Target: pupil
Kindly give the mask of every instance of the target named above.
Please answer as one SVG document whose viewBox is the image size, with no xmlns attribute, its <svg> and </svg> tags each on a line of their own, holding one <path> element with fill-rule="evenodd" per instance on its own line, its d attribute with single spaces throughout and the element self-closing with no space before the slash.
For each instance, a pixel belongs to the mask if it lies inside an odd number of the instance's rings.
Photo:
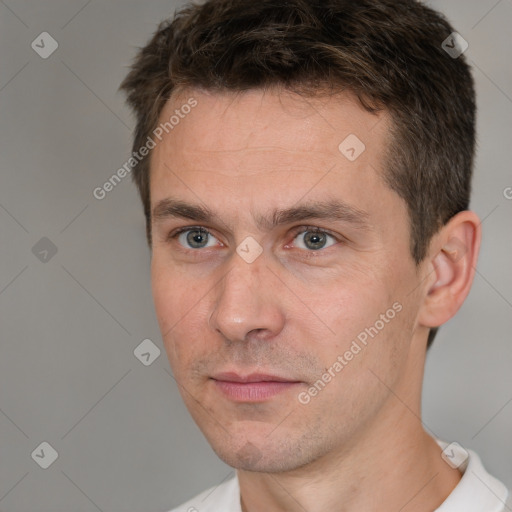
<svg viewBox="0 0 512 512">
<path fill-rule="evenodd" d="M 322 247 L 325 243 L 325 235 L 323 235 L 316 233 L 309 233 L 311 234 L 306 234 L 306 243 L 307 243 L 311 242 L 313 245 L 312 249 L 318 249 Z"/>
<path fill-rule="evenodd" d="M 188 238 L 188 242 L 193 246 L 200 246 L 204 241 L 205 234 L 200 231 L 195 231 L 189 232 Z"/>
</svg>

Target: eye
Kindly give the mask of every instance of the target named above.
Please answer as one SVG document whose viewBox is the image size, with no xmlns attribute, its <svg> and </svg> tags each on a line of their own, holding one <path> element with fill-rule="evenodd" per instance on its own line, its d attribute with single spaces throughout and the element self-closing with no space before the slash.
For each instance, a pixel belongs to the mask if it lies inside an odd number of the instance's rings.
<svg viewBox="0 0 512 512">
<path fill-rule="evenodd" d="M 293 240 L 295 247 L 309 251 L 317 251 L 327 248 L 341 241 L 321 228 L 315 227 L 306 227 L 302 226 L 297 230 Z M 203 249 L 216 246 L 219 242 L 213 234 L 207 229 L 203 227 L 184 227 L 167 236 L 169 240 L 177 239 L 181 246 L 187 249 Z"/>
<path fill-rule="evenodd" d="M 207 229 L 200 227 L 190 227 L 181 229 L 168 237 L 173 239 L 177 238 L 179 243 L 186 248 L 197 249 L 201 249 L 215 246 L 216 239 Z"/>
<path fill-rule="evenodd" d="M 336 244 L 337 242 L 336 238 L 325 231 L 324 231 L 319 228 L 310 228 L 306 229 L 303 229 L 295 236 L 294 241 L 297 245 L 296 246 L 302 249 L 311 250 L 315 251 L 329 247 Z M 331 239 L 331 243 L 329 243 L 329 239 Z"/>
</svg>

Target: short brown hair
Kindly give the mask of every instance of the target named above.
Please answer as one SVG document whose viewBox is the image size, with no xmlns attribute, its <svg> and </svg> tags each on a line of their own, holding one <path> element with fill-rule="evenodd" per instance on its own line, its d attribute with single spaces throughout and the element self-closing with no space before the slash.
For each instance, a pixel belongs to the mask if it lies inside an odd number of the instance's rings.
<svg viewBox="0 0 512 512">
<path fill-rule="evenodd" d="M 424 259 L 431 237 L 453 216 L 469 206 L 475 138 L 475 97 L 473 79 L 463 55 L 453 59 L 441 46 L 454 30 L 442 15 L 415 0 L 208 0 L 200 5 L 189 5 L 161 24 L 149 43 L 140 50 L 121 87 L 136 115 L 137 123 L 134 139 L 134 151 L 143 146 L 157 125 L 163 108 L 176 88 L 193 87 L 216 91 L 240 91 L 278 86 L 307 95 L 346 90 L 355 94 L 365 109 L 372 112 L 383 109 L 390 113 L 392 120 L 391 142 L 386 156 L 385 181 L 406 202 L 410 217 L 411 253 L 417 264 Z M 151 244 L 151 222 L 149 176 L 150 158 L 144 158 L 133 167 L 133 177 L 141 196 L 145 212 L 148 243 Z M 437 331 L 430 330 L 429 345 Z"/>
</svg>

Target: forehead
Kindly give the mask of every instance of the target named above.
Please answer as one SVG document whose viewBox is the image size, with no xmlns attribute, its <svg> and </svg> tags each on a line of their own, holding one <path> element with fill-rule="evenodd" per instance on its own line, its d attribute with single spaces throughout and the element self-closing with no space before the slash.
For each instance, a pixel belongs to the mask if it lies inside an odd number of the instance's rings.
<svg viewBox="0 0 512 512">
<path fill-rule="evenodd" d="M 197 154 L 201 152 L 222 153 L 234 152 L 242 150 L 247 153 L 251 151 L 280 150 L 284 157 L 287 150 L 295 154 L 306 153 L 314 160 L 329 154 L 339 156 L 339 144 L 349 135 L 356 135 L 370 151 L 379 149 L 376 144 L 387 138 L 389 117 L 384 110 L 376 114 L 365 111 L 355 96 L 349 93 L 340 93 L 336 95 L 319 95 L 312 98 L 281 89 L 269 90 L 252 90 L 244 92 L 217 92 L 186 89 L 170 99 L 164 108 L 159 120 L 162 124 L 172 118 L 177 122 L 168 133 L 163 133 L 163 138 L 172 139 L 181 151 Z M 192 110 L 184 107 L 192 101 L 197 104 Z M 189 112 L 177 117 L 181 110 Z"/>
<path fill-rule="evenodd" d="M 310 98 L 285 91 L 265 91 L 257 90 L 240 93 L 208 92 L 190 89 L 183 91 L 167 103 L 160 118 L 161 127 L 172 118 L 152 154 L 150 187 L 152 206 L 171 195 L 191 202 L 206 204 L 216 210 L 250 211 L 258 213 L 258 208 L 288 206 L 298 203 L 301 199 L 318 200 L 328 192 L 331 198 L 337 196 L 361 210 L 370 210 L 379 194 L 382 201 L 391 193 L 397 201 L 399 196 L 389 190 L 382 178 L 390 123 L 387 113 L 372 114 L 363 109 L 356 98 L 348 94 Z M 191 109 L 182 107 L 191 104 L 196 105 Z"/>
</svg>

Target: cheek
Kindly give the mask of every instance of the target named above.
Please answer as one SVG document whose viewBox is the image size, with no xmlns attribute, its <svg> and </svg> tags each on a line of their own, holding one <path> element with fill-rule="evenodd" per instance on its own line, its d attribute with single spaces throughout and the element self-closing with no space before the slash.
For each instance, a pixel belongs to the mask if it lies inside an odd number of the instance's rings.
<svg viewBox="0 0 512 512">
<path fill-rule="evenodd" d="M 344 356 L 350 371 L 343 373 L 350 373 L 352 378 L 356 377 L 355 372 L 366 371 L 373 367 L 387 367 L 401 363 L 396 360 L 396 354 L 401 353 L 411 334 L 411 312 L 405 307 L 403 293 L 400 293 L 400 285 L 390 273 L 369 273 L 357 272 L 357 275 L 345 275 L 343 279 L 338 279 L 329 286 L 322 295 L 318 295 L 315 302 L 311 304 L 311 308 L 330 329 L 331 335 L 317 339 L 315 349 L 327 369 L 337 361 L 338 356 Z"/>
<path fill-rule="evenodd" d="M 343 309 L 339 310 L 336 318 L 337 322 L 332 324 L 336 333 L 335 342 L 329 343 L 325 340 L 319 340 L 317 347 L 319 357 L 323 364 L 323 374 L 330 382 L 324 386 L 313 382 L 312 386 L 319 390 L 316 397 L 311 399 L 311 406 L 320 412 L 331 407 L 333 417 L 346 428 L 373 414 L 388 393 L 387 387 L 382 384 L 383 382 L 392 387 L 394 382 L 402 375 L 407 362 L 408 346 L 410 335 L 411 315 L 396 302 L 390 302 L 387 293 L 362 296 L 361 300 L 352 300 L 348 297 L 343 298 Z M 320 373 L 316 378 L 323 379 Z M 382 320 L 381 314 L 388 321 Z M 308 388 L 315 394 L 314 389 Z"/>
<path fill-rule="evenodd" d="M 182 302 L 178 296 L 179 292 L 182 288 L 179 277 L 172 272 L 163 265 L 158 263 L 158 260 L 153 257 L 151 268 L 151 278 L 152 292 L 155 309 L 161 332 L 163 336 L 173 327 L 180 315 L 180 305 Z"/>
<path fill-rule="evenodd" d="M 312 309 L 325 319 L 325 323 L 334 331 L 333 335 L 338 341 L 342 345 L 377 320 L 380 313 L 391 307 L 393 303 L 385 286 L 375 275 L 363 275 L 359 272 L 355 275 L 344 274 L 342 278 L 338 278 L 321 294 L 317 295 L 315 303 Z"/>
<path fill-rule="evenodd" d="M 206 311 L 205 307 L 207 300 L 205 289 L 198 285 L 191 285 L 190 278 L 173 269 L 160 264 L 157 259 L 152 261 L 151 271 L 152 291 L 155 310 L 163 341 L 173 370 L 178 370 L 177 365 L 181 367 L 187 366 L 199 349 L 199 341 L 204 338 L 198 335 L 202 325 L 207 325 Z"/>
</svg>

